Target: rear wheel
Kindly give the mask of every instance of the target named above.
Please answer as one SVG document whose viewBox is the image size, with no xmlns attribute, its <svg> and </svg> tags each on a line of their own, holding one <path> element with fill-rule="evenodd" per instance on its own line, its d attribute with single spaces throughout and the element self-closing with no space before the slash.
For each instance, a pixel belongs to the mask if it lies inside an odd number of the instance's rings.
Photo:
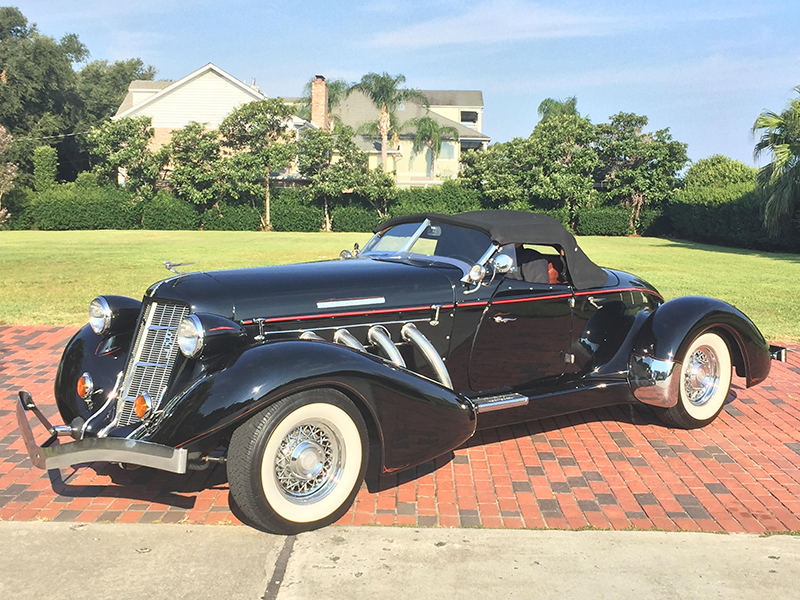
<svg viewBox="0 0 800 600">
<path fill-rule="evenodd" d="M 713 421 L 722 409 L 730 389 L 732 374 L 732 365 L 730 351 L 725 341 L 717 333 L 707 332 L 695 338 L 688 348 L 683 358 L 679 378 L 677 405 L 670 408 L 658 410 L 658 415 L 667 425 L 688 429 L 701 427 Z"/>
<path fill-rule="evenodd" d="M 348 510 L 364 478 L 368 445 L 366 425 L 359 411 L 346 396 L 332 389 L 318 389 L 298 393 L 272 404 L 237 429 L 232 437 L 228 453 L 228 479 L 233 497 L 246 516 L 256 524 L 273 533 L 290 534 L 322 527 L 336 521 Z"/>
</svg>

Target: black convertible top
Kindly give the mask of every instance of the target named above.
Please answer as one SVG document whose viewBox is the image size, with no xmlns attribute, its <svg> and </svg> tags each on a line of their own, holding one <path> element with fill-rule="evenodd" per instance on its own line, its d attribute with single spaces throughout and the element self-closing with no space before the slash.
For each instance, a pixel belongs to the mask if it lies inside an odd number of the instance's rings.
<svg viewBox="0 0 800 600">
<path fill-rule="evenodd" d="M 377 233 L 393 226 L 405 223 L 421 222 L 425 219 L 441 223 L 470 228 L 484 232 L 497 244 L 502 245 L 513 243 L 551 245 L 561 247 L 564 251 L 568 270 L 574 286 L 580 290 L 603 286 L 607 283 L 608 275 L 604 270 L 592 262 L 579 247 L 574 237 L 558 220 L 544 214 L 507 210 L 485 210 L 468 212 L 455 215 L 446 215 L 435 213 L 422 213 L 394 218 L 384 222 L 373 230 Z"/>
</svg>

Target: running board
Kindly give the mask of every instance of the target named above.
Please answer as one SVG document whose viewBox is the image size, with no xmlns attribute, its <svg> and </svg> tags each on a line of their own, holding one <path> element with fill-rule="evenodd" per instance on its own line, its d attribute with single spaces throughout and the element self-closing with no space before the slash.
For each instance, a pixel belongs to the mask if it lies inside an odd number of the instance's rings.
<svg viewBox="0 0 800 600">
<path fill-rule="evenodd" d="M 483 413 L 524 406 L 529 403 L 529 397 L 514 393 L 476 398 L 470 398 L 470 401 L 475 405 L 477 413 Z"/>
</svg>

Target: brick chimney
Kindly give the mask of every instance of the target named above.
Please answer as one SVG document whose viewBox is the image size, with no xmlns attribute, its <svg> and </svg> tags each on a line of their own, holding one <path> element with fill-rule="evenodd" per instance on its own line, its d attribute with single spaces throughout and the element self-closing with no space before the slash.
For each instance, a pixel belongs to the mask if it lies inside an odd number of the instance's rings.
<svg viewBox="0 0 800 600">
<path fill-rule="evenodd" d="M 323 76 L 317 75 L 315 79 L 311 84 L 311 122 L 324 130 L 328 130 L 328 94 L 327 85 Z"/>
</svg>

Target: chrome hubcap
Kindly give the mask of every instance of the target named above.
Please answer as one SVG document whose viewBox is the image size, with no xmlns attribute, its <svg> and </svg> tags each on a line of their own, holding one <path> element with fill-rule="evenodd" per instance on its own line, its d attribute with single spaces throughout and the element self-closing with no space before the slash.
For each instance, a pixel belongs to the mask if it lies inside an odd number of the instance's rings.
<svg viewBox="0 0 800 600">
<path fill-rule="evenodd" d="M 688 359 L 687 364 L 684 370 L 683 385 L 686 396 L 693 405 L 700 406 L 705 405 L 712 397 L 718 388 L 720 380 L 720 372 L 717 357 L 713 349 L 705 345 L 697 348 Z"/>
<path fill-rule="evenodd" d="M 315 502 L 327 495 L 335 486 L 341 476 L 344 462 L 343 445 L 336 431 L 327 423 L 315 421 L 305 423 L 290 431 L 282 440 L 275 457 L 275 475 L 284 496 L 297 503 Z"/>
</svg>

